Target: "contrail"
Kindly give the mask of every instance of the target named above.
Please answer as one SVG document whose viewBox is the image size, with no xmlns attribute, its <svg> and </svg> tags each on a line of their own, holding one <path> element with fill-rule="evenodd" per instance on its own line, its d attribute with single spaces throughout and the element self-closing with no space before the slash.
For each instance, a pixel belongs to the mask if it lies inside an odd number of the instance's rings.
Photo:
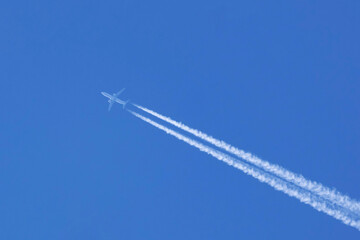
<svg viewBox="0 0 360 240">
<path fill-rule="evenodd" d="M 131 113 L 138 118 L 179 139 L 218 159 L 238 169 L 262 182 L 266 183 L 276 189 L 292 197 L 296 198 L 302 202 L 311 206 L 317 210 L 325 213 L 339 220 L 348 225 L 360 230 L 360 221 L 355 217 L 350 215 L 342 210 L 342 208 L 336 207 L 330 203 L 319 198 L 315 195 L 303 190 L 296 186 L 286 182 L 263 171 L 250 166 L 247 164 L 205 145 L 183 135 L 132 111 L 128 110 Z"/>
<path fill-rule="evenodd" d="M 305 179 L 302 175 L 294 173 L 279 166 L 275 164 L 272 164 L 253 155 L 235 147 L 223 141 L 219 140 L 200 131 L 189 127 L 181 122 L 178 122 L 168 117 L 162 115 L 151 110 L 136 104 L 132 104 L 142 110 L 181 129 L 228 152 L 237 156 L 250 163 L 292 183 L 293 183 L 324 198 L 325 198 L 332 202 L 348 209 L 351 211 L 356 212 L 360 215 L 360 203 L 341 193 L 337 191 L 324 186 L 317 182 Z"/>
</svg>

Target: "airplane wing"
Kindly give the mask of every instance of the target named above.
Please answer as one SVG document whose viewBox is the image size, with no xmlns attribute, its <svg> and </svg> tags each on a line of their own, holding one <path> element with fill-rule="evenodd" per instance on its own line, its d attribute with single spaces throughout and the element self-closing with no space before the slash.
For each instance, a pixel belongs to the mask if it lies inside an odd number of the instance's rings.
<svg viewBox="0 0 360 240">
<path fill-rule="evenodd" d="M 114 102 L 112 100 L 109 104 L 108 111 L 110 111 Z"/>
<path fill-rule="evenodd" d="M 119 92 L 115 94 L 115 97 L 119 96 L 125 89 L 124 87 L 123 89 L 119 91 Z"/>
</svg>

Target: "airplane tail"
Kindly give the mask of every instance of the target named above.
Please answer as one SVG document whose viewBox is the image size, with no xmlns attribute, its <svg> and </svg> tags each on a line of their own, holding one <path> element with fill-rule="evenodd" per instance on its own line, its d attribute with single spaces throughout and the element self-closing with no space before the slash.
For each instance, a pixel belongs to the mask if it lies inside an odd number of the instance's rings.
<svg viewBox="0 0 360 240">
<path fill-rule="evenodd" d="M 128 104 L 130 100 L 128 100 L 124 103 L 126 104 L 123 104 L 123 108 L 124 110 L 127 104 Z"/>
</svg>

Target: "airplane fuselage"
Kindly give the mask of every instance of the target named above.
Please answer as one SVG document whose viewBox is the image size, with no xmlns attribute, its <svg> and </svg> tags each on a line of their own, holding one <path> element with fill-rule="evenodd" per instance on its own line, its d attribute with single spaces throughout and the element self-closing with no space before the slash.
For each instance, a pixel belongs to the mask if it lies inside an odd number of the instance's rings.
<svg viewBox="0 0 360 240">
<path fill-rule="evenodd" d="M 115 96 L 117 94 L 112 95 L 105 92 L 101 92 L 101 94 L 109 99 L 108 102 L 111 103 L 117 102 L 118 103 L 123 105 L 124 107 L 127 102 L 121 100 Z"/>
</svg>

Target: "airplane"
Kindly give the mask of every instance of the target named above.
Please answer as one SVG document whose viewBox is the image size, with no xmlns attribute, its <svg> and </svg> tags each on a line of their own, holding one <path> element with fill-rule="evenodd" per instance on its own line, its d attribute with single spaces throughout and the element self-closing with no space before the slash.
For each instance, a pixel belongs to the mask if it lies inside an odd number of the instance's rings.
<svg viewBox="0 0 360 240">
<path fill-rule="evenodd" d="M 125 89 L 124 87 L 122 90 L 121 90 L 117 93 L 115 93 L 112 95 L 105 92 L 101 92 L 101 94 L 110 99 L 108 101 L 109 104 L 108 111 L 110 111 L 114 102 L 116 102 L 123 105 L 123 109 L 125 109 L 126 104 L 130 101 L 129 100 L 125 101 L 123 101 L 117 98 Z"/>
</svg>

